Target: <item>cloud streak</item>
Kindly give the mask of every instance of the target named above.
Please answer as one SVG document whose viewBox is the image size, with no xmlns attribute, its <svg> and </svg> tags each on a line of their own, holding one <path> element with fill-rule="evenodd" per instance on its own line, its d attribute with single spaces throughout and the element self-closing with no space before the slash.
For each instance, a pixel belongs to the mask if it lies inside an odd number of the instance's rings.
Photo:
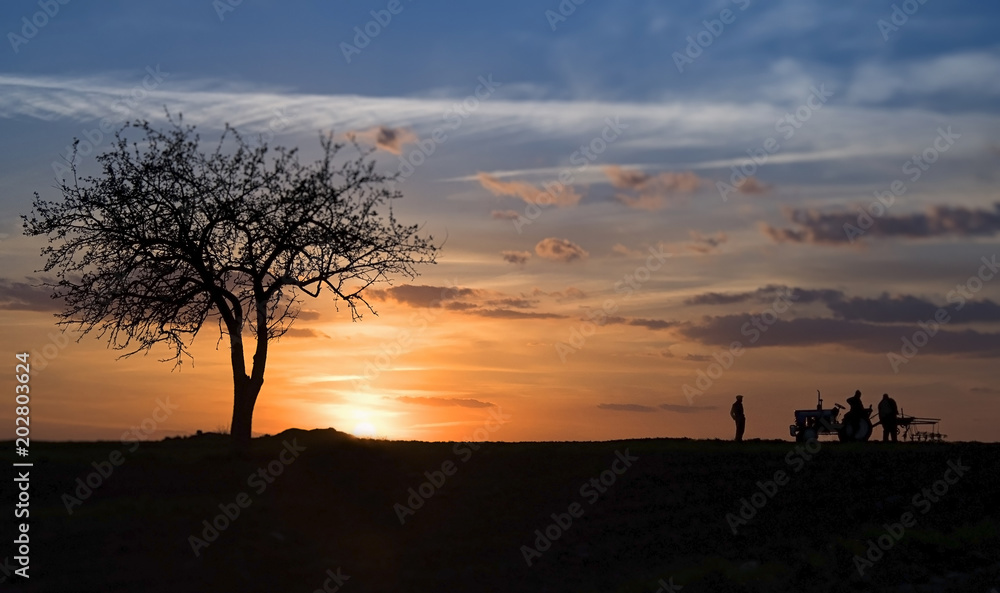
<svg viewBox="0 0 1000 593">
<path fill-rule="evenodd" d="M 402 403 L 438 407 L 452 407 L 483 408 L 494 407 L 495 404 L 474 399 L 466 398 L 440 397 L 403 396 L 392 398 Z"/>
<path fill-rule="evenodd" d="M 475 297 L 482 293 L 477 289 L 424 285 L 412 285 L 404 284 L 383 289 L 370 289 L 366 294 L 375 300 L 384 301 L 390 300 L 413 307 L 436 308 L 449 301 L 457 300 L 464 297 Z"/>
<path fill-rule="evenodd" d="M 612 164 L 601 168 L 610 183 L 616 188 L 634 192 L 633 194 L 625 193 L 616 193 L 616 200 L 632 208 L 649 211 L 661 209 L 677 196 L 695 192 L 705 182 L 693 172 L 664 172 L 654 176 L 637 170 L 626 169 Z"/>
<path fill-rule="evenodd" d="M 6 278 L 0 278 L 0 310 L 16 310 L 46 312 L 56 312 L 61 310 L 63 301 L 51 299 L 51 289 L 37 286 L 28 283 L 12 281 Z"/>
<path fill-rule="evenodd" d="M 503 181 L 487 173 L 479 172 L 477 178 L 482 187 L 497 196 L 513 196 L 521 199 L 526 203 L 541 205 L 553 205 L 561 207 L 576 206 L 582 197 L 573 187 L 561 185 L 552 186 L 551 192 L 528 183 L 520 181 Z"/>
<path fill-rule="evenodd" d="M 515 220 L 519 219 L 521 215 L 517 211 L 513 210 L 492 210 L 491 213 L 491 218 L 497 220 Z"/>
<path fill-rule="evenodd" d="M 285 337 L 294 338 L 325 338 L 329 340 L 330 336 L 317 330 L 309 328 L 288 328 L 284 335 Z"/>
<path fill-rule="evenodd" d="M 646 413 L 655 412 L 656 408 L 651 406 L 636 404 L 601 403 L 597 405 L 598 408 L 604 410 L 626 412 L 633 412 Z"/>
<path fill-rule="evenodd" d="M 938 304 L 928 299 L 911 295 L 893 295 L 883 293 L 877 297 L 847 297 L 843 291 L 832 289 L 808 289 L 774 285 L 768 285 L 752 291 L 729 293 L 708 292 L 692 296 L 682 302 L 686 305 L 729 305 L 745 303 L 768 304 L 783 295 L 788 301 L 799 304 L 821 303 L 838 319 L 876 323 L 913 323 L 934 318 L 940 308 L 946 308 L 952 323 L 1000 322 L 1000 304 L 990 300 L 963 300 L 960 310 L 952 303 Z"/>
<path fill-rule="evenodd" d="M 506 250 L 501 252 L 501 255 L 504 261 L 518 265 L 523 265 L 527 263 L 533 254 L 527 251 L 518 251 Z"/>
<path fill-rule="evenodd" d="M 483 317 L 499 319 L 563 319 L 567 317 L 561 314 L 537 312 L 530 312 L 507 309 L 477 309 L 469 309 L 466 313 Z"/>
<path fill-rule="evenodd" d="M 658 408 L 671 412 L 689 414 L 706 412 L 716 410 L 716 406 L 684 405 L 670 404 L 661 404 Z"/>
<path fill-rule="evenodd" d="M 397 128 L 381 125 L 369 129 L 345 133 L 349 137 L 353 137 L 362 142 L 374 145 L 380 149 L 396 155 L 400 154 L 405 145 L 417 142 L 420 139 L 410 129 L 401 127 Z"/>
<path fill-rule="evenodd" d="M 724 347 L 739 338 L 747 348 L 776 347 L 837 346 L 851 350 L 872 353 L 898 352 L 902 344 L 902 338 L 910 336 L 919 329 L 916 325 L 885 325 L 845 319 L 817 318 L 778 319 L 763 332 L 751 328 L 748 315 L 728 315 L 703 318 L 701 321 L 682 324 L 678 330 L 684 337 L 707 346 Z M 979 357 L 995 356 L 1000 353 L 1000 334 L 966 330 L 940 329 L 920 351 L 930 354 L 947 355 L 964 354 Z M 760 335 L 754 340 L 755 330 Z"/>
<path fill-rule="evenodd" d="M 604 319 L 604 324 L 619 325 L 626 325 L 639 327 L 643 327 L 650 330 L 659 330 L 668 329 L 676 326 L 677 322 L 658 319 L 630 318 L 619 316 L 609 316 Z"/>
<path fill-rule="evenodd" d="M 927 212 L 906 215 L 873 217 L 857 212 L 838 212 L 824 213 L 812 210 L 793 209 L 786 211 L 786 215 L 798 228 L 776 228 L 766 224 L 762 224 L 762 232 L 776 243 L 797 243 L 831 245 L 849 245 L 860 237 L 922 239 L 947 236 L 973 237 L 978 236 L 992 236 L 1000 231 L 1000 203 L 996 203 L 992 210 L 977 208 L 938 206 L 931 207 Z"/>
<path fill-rule="evenodd" d="M 578 245 L 566 239 L 550 237 L 538 242 L 535 247 L 535 252 L 539 257 L 553 261 L 568 263 L 586 259 L 590 254 Z"/>
<path fill-rule="evenodd" d="M 706 236 L 696 231 L 690 231 L 691 242 L 684 247 L 688 250 L 697 253 L 706 254 L 716 251 L 718 247 L 728 241 L 728 236 L 722 232 L 718 232 L 710 236 Z"/>
</svg>

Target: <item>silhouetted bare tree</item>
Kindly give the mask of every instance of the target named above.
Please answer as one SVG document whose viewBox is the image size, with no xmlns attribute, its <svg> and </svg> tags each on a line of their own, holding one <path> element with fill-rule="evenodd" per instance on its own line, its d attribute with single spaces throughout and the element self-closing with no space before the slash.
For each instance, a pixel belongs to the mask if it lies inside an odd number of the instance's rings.
<svg viewBox="0 0 1000 593">
<path fill-rule="evenodd" d="M 52 297 L 66 300 L 60 323 L 77 326 L 85 334 L 95 330 L 126 358 L 165 342 L 174 354 L 165 360 L 181 363 L 196 335 L 207 321 L 218 320 L 221 338 L 229 336 L 235 396 L 230 435 L 239 446 L 249 442 L 254 407 L 263 383 L 269 343 L 286 332 L 298 312 L 301 295 L 319 297 L 325 289 L 349 307 L 354 321 L 361 318 L 360 306 L 374 312 L 362 294 L 365 289 L 395 273 L 415 277 L 417 263 L 434 263 L 437 247 L 414 226 L 401 225 L 393 216 L 390 201 L 402 196 L 385 184 L 390 178 L 376 172 L 368 151 L 336 165 L 334 161 L 344 145 L 322 137 L 323 158 L 309 165 L 300 165 L 296 149 L 250 144 L 228 124 L 213 152 L 202 152 L 196 129 L 168 116 L 169 124 L 162 132 L 144 121 L 123 126 L 112 149 L 98 158 L 103 174 L 79 179 L 74 163 L 71 179 L 60 182 L 62 202 L 44 201 L 36 192 L 31 217 L 22 216 L 26 235 L 48 235 L 45 271 L 56 271 Z M 254 348 L 249 372 L 244 354 Z M 137 141 L 127 138 L 131 132 L 144 135 Z"/>
</svg>

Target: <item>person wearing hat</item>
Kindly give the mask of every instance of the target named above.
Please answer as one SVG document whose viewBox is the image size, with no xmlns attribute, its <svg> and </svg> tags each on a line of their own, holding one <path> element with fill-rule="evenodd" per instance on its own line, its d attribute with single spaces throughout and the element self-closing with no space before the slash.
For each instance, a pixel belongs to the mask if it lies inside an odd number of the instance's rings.
<svg viewBox="0 0 1000 593">
<path fill-rule="evenodd" d="M 740 442 L 742 441 L 745 428 L 745 415 L 742 400 L 744 395 L 737 395 L 736 400 L 732 406 L 730 414 L 736 425 L 735 441 Z"/>
</svg>

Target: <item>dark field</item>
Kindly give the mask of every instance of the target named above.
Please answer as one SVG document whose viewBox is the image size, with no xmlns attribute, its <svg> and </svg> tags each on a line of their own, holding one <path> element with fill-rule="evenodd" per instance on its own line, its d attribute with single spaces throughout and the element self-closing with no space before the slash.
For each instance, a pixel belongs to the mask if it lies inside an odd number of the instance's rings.
<svg viewBox="0 0 1000 593">
<path fill-rule="evenodd" d="M 359 440 L 328 430 L 294 431 L 255 440 L 249 454 L 232 454 L 225 438 L 217 435 L 144 443 L 131 453 L 120 443 L 43 443 L 34 445 L 31 473 L 31 579 L 24 591 L 228 592 L 257 591 L 284 593 L 336 590 L 339 568 L 341 591 L 611 592 L 702 591 L 987 591 L 1000 586 L 1000 444 L 850 444 L 821 442 L 817 453 L 801 455 L 792 442 L 656 440 L 554 443 L 480 443 L 475 445 Z M 62 495 L 76 496 L 77 481 L 96 471 L 93 462 L 112 473 L 68 514 Z M 879 536 L 887 549 L 859 575 L 856 562 Z M 737 525 L 742 501 L 761 491 L 758 482 L 773 495 L 759 494 L 754 516 Z M 3 489 L 7 516 L 13 506 L 9 479 Z M 121 466 L 104 464 L 115 449 L 123 453 Z M 205 539 L 195 557 L 189 536 Z M 204 519 L 223 527 L 214 538 Z M 302 451 L 281 453 L 292 440 Z M 554 541 L 535 541 L 547 528 Z M 0 554 L 14 556 L 9 540 Z"/>
</svg>

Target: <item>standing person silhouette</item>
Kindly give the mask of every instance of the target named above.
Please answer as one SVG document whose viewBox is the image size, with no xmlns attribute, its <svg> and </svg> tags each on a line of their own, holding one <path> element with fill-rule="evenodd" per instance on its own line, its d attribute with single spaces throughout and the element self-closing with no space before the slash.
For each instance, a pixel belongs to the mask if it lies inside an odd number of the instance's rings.
<svg viewBox="0 0 1000 593">
<path fill-rule="evenodd" d="M 883 428 L 883 442 L 887 442 L 891 439 L 892 442 L 897 442 L 897 438 L 898 430 L 897 426 L 898 420 L 898 408 L 895 400 L 887 394 L 883 394 L 882 399 L 879 403 L 878 410 L 879 419 Z"/>
<path fill-rule="evenodd" d="M 844 417 L 844 423 L 849 426 L 853 434 L 857 433 L 859 425 L 865 412 L 865 409 L 861 400 L 862 395 L 860 390 L 856 390 L 855 394 L 846 400 L 849 406 L 848 410 Z"/>
<path fill-rule="evenodd" d="M 851 397 L 847 398 L 847 402 L 849 407 L 847 414 L 844 415 L 846 420 L 848 415 L 852 420 L 862 413 L 864 410 L 863 404 L 861 400 L 862 395 L 860 390 L 856 390 L 855 394 Z"/>
<path fill-rule="evenodd" d="M 742 400 L 744 395 L 736 395 L 736 400 L 732 406 L 730 414 L 736 425 L 735 441 L 740 442 L 743 440 L 743 436 L 745 429 L 745 415 Z"/>
</svg>

